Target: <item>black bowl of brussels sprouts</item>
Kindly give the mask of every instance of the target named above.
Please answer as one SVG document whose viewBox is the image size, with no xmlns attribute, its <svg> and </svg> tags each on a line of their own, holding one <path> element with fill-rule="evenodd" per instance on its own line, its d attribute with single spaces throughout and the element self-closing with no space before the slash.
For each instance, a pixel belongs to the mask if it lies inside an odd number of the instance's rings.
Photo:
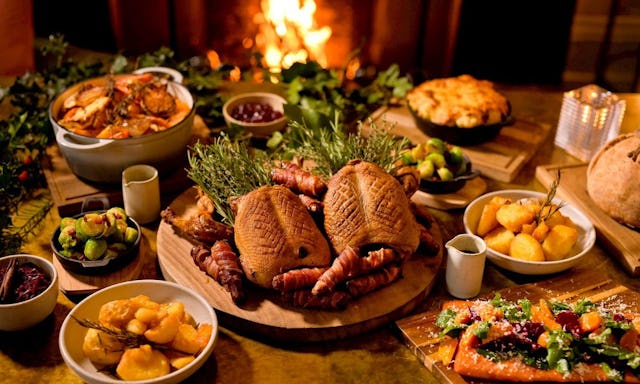
<svg viewBox="0 0 640 384">
<path fill-rule="evenodd" d="M 450 144 L 439 138 L 429 138 L 426 142 L 420 143 L 408 150 L 404 152 L 401 156 L 403 164 L 415 166 L 420 176 L 420 180 L 419 189 L 430 194 L 445 194 L 455 192 L 463 188 L 467 181 L 480 175 L 478 171 L 472 168 L 472 164 L 469 158 L 459 146 Z"/>
<path fill-rule="evenodd" d="M 123 267 L 129 263 L 137 256 L 141 239 L 141 232 L 139 224 L 127 215 L 122 207 L 114 207 L 104 210 L 84 212 L 71 217 L 63 217 L 58 227 L 54 232 L 51 239 L 51 246 L 60 264 L 68 271 L 86 275 L 94 275 L 110 273 Z"/>
</svg>

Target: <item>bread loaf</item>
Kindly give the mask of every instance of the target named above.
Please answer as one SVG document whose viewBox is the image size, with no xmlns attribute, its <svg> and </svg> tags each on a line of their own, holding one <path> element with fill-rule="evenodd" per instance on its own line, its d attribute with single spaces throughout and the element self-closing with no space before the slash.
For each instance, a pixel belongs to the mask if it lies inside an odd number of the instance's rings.
<svg viewBox="0 0 640 384">
<path fill-rule="evenodd" d="M 607 214 L 617 221 L 635 228 L 640 228 L 640 131 L 621 135 L 609 142 L 599 150 L 590 162 L 587 172 L 587 191 L 594 203 Z"/>
</svg>

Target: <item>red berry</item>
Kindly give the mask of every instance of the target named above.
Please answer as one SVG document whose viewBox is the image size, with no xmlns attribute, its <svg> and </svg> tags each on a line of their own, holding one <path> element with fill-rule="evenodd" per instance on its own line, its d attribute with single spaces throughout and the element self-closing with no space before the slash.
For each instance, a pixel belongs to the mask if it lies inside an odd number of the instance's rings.
<svg viewBox="0 0 640 384">
<path fill-rule="evenodd" d="M 18 176 L 18 179 L 23 182 L 27 180 L 29 175 L 28 174 L 27 170 L 23 170 Z"/>
<path fill-rule="evenodd" d="M 31 156 L 28 156 L 24 158 L 23 163 L 24 165 L 28 165 L 32 163 L 33 160 Z"/>
</svg>

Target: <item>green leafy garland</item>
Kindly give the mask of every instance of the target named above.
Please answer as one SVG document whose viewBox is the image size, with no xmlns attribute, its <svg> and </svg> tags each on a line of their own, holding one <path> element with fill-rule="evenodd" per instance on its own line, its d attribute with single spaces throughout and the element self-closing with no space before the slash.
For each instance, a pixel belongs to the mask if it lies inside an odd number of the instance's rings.
<svg viewBox="0 0 640 384">
<path fill-rule="evenodd" d="M 233 66 L 225 65 L 212 69 L 206 57 L 193 57 L 181 62 L 175 60 L 173 51 L 162 47 L 156 52 L 145 54 L 131 60 L 121 55 L 114 55 L 104 62 L 80 63 L 66 57 L 68 45 L 62 35 L 50 36 L 49 41 L 40 49 L 49 66 L 34 73 L 26 73 L 7 88 L 0 88 L 0 103 L 11 103 L 11 113 L 9 118 L 0 122 L 0 256 L 17 253 L 26 239 L 34 233 L 52 205 L 41 164 L 46 148 L 53 140 L 53 132 L 48 115 L 48 106 L 56 95 L 69 86 L 86 79 L 110 73 L 127 73 L 141 67 L 162 66 L 176 69 L 182 73 L 187 87 L 196 99 L 196 112 L 211 127 L 223 126 L 221 108 L 227 96 L 221 91 L 222 84 L 229 79 Z M 336 135 L 336 127 L 361 121 L 376 109 L 391 102 L 394 97 L 402 97 L 413 86 L 407 77 L 401 77 L 398 65 L 393 65 L 365 85 L 351 86 L 345 82 L 343 73 L 330 69 L 325 69 L 315 62 L 294 64 L 275 78 L 276 82 L 282 86 L 289 103 L 315 113 L 314 121 L 304 121 L 317 129 L 326 129 L 334 132 L 326 138 Z M 267 143 L 272 152 L 281 151 L 280 157 L 284 157 L 300 144 L 292 134 L 276 135 Z M 345 140 L 355 152 L 364 143 L 355 139 Z M 242 132 L 227 132 L 231 138 L 242 137 Z M 264 79 L 273 79 L 265 68 L 256 68 L 265 72 Z M 391 147 L 396 143 L 386 142 L 386 146 Z"/>
<path fill-rule="evenodd" d="M 232 67 L 224 65 L 216 70 L 211 69 L 206 58 L 197 57 L 181 62 L 174 60 L 173 50 L 162 48 L 153 53 L 145 54 L 131 60 L 121 55 L 112 56 L 106 62 L 80 63 L 66 57 L 68 45 L 61 35 L 51 36 L 41 49 L 41 53 L 47 66 L 34 73 L 27 73 L 17 79 L 8 88 L 0 88 L 0 103 L 9 104 L 10 116 L 0 123 L 0 257 L 19 252 L 24 241 L 36 231 L 38 225 L 52 206 L 41 163 L 47 146 L 53 142 L 53 130 L 48 117 L 48 106 L 56 95 L 69 86 L 86 79 L 110 73 L 126 73 L 138 68 L 152 66 L 163 66 L 175 68 L 185 76 L 185 84 L 197 98 L 196 111 L 209 124 L 222 124 L 221 107 L 224 101 L 218 90 L 222 82 L 227 78 Z"/>
</svg>

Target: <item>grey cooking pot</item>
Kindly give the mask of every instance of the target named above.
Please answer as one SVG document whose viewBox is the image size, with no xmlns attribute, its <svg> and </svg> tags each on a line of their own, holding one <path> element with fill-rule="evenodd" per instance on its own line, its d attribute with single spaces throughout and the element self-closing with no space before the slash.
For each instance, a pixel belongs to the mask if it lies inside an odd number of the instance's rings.
<svg viewBox="0 0 640 384">
<path fill-rule="evenodd" d="M 72 172 L 79 177 L 92 182 L 103 183 L 121 183 L 122 171 L 130 165 L 139 164 L 148 164 L 157 168 L 161 174 L 175 169 L 183 164 L 188 146 L 193 134 L 193 121 L 195 114 L 195 105 L 193 97 L 186 87 L 181 84 L 182 78 L 179 72 L 169 68 L 159 67 L 149 67 L 140 69 L 134 73 L 148 72 L 169 74 L 173 79 L 168 82 L 169 91 L 189 106 L 190 111 L 182 121 L 163 131 L 147 135 L 122 139 L 101 139 L 80 135 L 66 129 L 57 123 L 56 118 L 63 104 L 64 100 L 72 94 L 80 87 L 89 82 L 98 83 L 107 79 L 101 78 L 87 80 L 70 87 L 54 99 L 49 108 L 49 117 L 54 129 L 55 137 L 60 150 Z"/>
</svg>

